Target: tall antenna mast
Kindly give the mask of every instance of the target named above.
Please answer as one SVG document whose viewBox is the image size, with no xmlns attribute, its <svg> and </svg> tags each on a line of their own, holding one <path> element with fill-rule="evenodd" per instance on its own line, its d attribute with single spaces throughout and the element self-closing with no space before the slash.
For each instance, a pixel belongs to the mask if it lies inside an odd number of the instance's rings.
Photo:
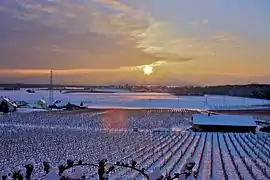
<svg viewBox="0 0 270 180">
<path fill-rule="evenodd" d="M 53 103 L 53 72 L 54 71 L 50 70 L 50 80 L 49 95 L 49 105 L 52 105 Z"/>
</svg>

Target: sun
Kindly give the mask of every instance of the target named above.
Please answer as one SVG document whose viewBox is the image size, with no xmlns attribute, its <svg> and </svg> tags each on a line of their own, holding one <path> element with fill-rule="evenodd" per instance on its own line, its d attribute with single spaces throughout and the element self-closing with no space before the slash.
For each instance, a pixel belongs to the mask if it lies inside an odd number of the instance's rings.
<svg viewBox="0 0 270 180">
<path fill-rule="evenodd" d="M 151 75 L 153 72 L 153 67 L 148 65 L 145 65 L 145 67 L 143 69 L 145 75 Z"/>
</svg>

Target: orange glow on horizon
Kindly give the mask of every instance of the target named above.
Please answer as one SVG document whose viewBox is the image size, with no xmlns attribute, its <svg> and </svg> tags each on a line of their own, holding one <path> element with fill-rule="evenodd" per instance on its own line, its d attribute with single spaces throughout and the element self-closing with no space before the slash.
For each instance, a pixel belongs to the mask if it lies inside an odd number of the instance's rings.
<svg viewBox="0 0 270 180">
<path fill-rule="evenodd" d="M 66 75 L 71 74 L 76 74 L 80 73 L 81 74 L 95 72 L 118 72 L 122 71 L 131 70 L 131 68 L 121 67 L 120 68 L 110 69 L 56 69 L 52 71 L 55 72 L 53 73 Z M 0 74 L 17 74 L 32 75 L 36 74 L 40 75 L 47 74 L 50 72 L 50 69 L 2 69 L 0 72 Z"/>
</svg>

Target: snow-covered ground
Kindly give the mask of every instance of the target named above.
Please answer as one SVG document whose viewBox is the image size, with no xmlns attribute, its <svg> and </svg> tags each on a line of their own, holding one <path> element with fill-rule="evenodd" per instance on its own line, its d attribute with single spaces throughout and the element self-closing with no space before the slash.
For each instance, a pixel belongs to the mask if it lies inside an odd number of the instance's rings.
<svg viewBox="0 0 270 180">
<path fill-rule="evenodd" d="M 13 169 L 24 164 L 32 158 L 35 162 L 34 179 L 41 179 L 43 175 L 42 164 L 44 160 L 50 159 L 53 166 L 57 166 L 62 159 L 81 159 L 88 162 L 97 163 L 99 159 L 106 158 L 113 163 L 117 161 L 128 162 L 135 160 L 139 163 L 137 167 L 144 168 L 149 172 L 158 168 L 163 175 L 180 171 L 185 168 L 185 164 L 189 157 L 193 157 L 196 163 L 194 170 L 199 171 L 198 179 L 270 179 L 270 151 L 269 135 L 265 134 L 212 133 L 197 133 L 180 131 L 190 126 L 193 111 L 186 109 L 213 109 L 222 108 L 231 109 L 252 108 L 256 105 L 270 104 L 269 101 L 236 97 L 212 96 L 198 97 L 190 96 L 176 97 L 169 94 L 151 93 L 93 93 L 63 94 L 57 91 L 54 95 L 54 99 L 77 104 L 81 102 L 90 107 L 114 107 L 119 109 L 102 112 L 35 112 L 40 110 L 18 109 L 20 113 L 0 114 L 0 173 L 8 168 Z M 6 96 L 15 101 L 23 100 L 33 103 L 42 98 L 48 101 L 48 91 L 37 91 L 33 94 L 22 91 L 0 91 L 0 96 Z M 110 179 L 142 179 L 142 176 L 135 172 L 118 167 L 111 175 Z M 88 179 L 97 179 L 96 169 L 84 169 Z M 156 108 L 156 110 L 146 110 L 126 111 L 125 108 Z M 159 127 L 178 131 L 162 132 L 152 132 Z M 161 108 L 179 108 L 179 110 L 161 110 Z"/>
<path fill-rule="evenodd" d="M 183 96 L 177 97 L 170 94 L 164 93 L 69 93 L 65 94 L 55 90 L 54 95 L 54 100 L 61 100 L 65 103 L 69 102 L 79 104 L 83 101 L 85 106 L 92 107 L 98 107 L 102 108 L 113 107 L 141 108 L 176 108 L 199 109 L 237 109 L 258 108 L 262 108 L 256 106 L 261 105 L 270 104 L 270 101 L 258 99 L 244 98 L 240 97 L 220 96 Z M 0 96 L 5 96 L 9 97 L 12 101 L 21 101 L 23 100 L 33 104 L 39 100 L 39 99 L 44 98 L 48 102 L 49 91 L 41 90 L 37 90 L 36 93 L 27 93 L 24 89 L 19 91 L 0 91 Z"/>
<path fill-rule="evenodd" d="M 191 113 L 174 112 L 166 112 L 159 110 L 148 111 L 144 110 L 134 112 L 119 111 L 109 111 L 105 113 L 49 113 L 45 112 L 17 113 L 9 114 L 0 116 L 0 131 L 1 137 L 0 142 L 2 145 L 0 148 L 0 172 L 7 168 L 13 169 L 18 166 L 22 166 L 27 160 L 34 159 L 37 169 L 34 176 L 40 178 L 43 174 L 41 169 L 42 167 L 41 162 L 49 158 L 55 167 L 62 159 L 82 159 L 88 162 L 96 162 L 105 155 L 112 163 L 125 157 L 132 155 L 133 151 L 135 156 L 137 150 L 144 147 L 163 135 L 156 135 L 152 134 L 152 130 L 161 127 L 165 127 L 169 129 L 173 127 L 184 127 L 190 124 L 191 120 Z M 134 127 L 140 130 L 138 132 L 133 132 Z M 97 171 L 88 171 L 87 175 Z M 127 159 L 132 159 L 133 155 Z"/>
<path fill-rule="evenodd" d="M 41 179 L 44 174 L 42 168 L 42 161 L 49 159 L 53 166 L 57 166 L 62 159 L 81 159 L 87 162 L 96 163 L 102 158 L 108 158 L 113 163 L 117 161 L 128 162 L 135 160 L 139 163 L 138 167 L 145 168 L 148 173 L 160 167 L 160 172 L 164 174 L 179 172 L 185 168 L 185 164 L 190 156 L 197 162 L 193 170 L 199 170 L 198 179 L 270 179 L 270 152 L 269 134 L 260 134 L 218 133 L 204 133 L 182 132 L 177 131 L 169 132 L 152 133 L 154 129 L 161 127 L 169 129 L 180 128 L 184 128 L 190 125 L 192 112 L 187 111 L 175 112 L 160 110 L 140 110 L 136 111 L 114 110 L 113 111 L 89 113 L 51 113 L 43 112 L 21 113 L 16 113 L 4 115 L 0 115 L 0 161 L 0 172 L 7 168 L 14 169 L 15 167 L 22 166 L 28 161 L 32 159 L 35 161 L 34 179 Z M 122 168 L 118 168 L 110 175 L 110 179 L 142 179 L 142 176 L 135 172 Z M 88 179 L 97 179 L 97 169 L 84 169 Z M 134 128 L 138 128 L 141 131 L 133 132 Z"/>
</svg>

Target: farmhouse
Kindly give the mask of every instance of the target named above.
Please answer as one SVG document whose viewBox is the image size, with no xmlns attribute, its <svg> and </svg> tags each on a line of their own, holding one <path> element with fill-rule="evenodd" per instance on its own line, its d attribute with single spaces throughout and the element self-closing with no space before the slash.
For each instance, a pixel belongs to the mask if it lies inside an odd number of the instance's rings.
<svg viewBox="0 0 270 180">
<path fill-rule="evenodd" d="M 17 106 L 15 103 L 11 102 L 9 98 L 5 97 L 6 98 L 1 98 L 0 101 L 0 112 L 4 112 L 5 113 L 10 112 L 14 112 L 16 110 Z"/>
<path fill-rule="evenodd" d="M 247 132 L 251 132 L 255 133 L 256 132 L 256 128 L 257 126 L 253 117 L 251 116 L 231 115 L 217 115 L 207 114 L 209 115 L 201 114 L 194 114 L 193 117 L 192 130 L 196 132 Z"/>
</svg>

